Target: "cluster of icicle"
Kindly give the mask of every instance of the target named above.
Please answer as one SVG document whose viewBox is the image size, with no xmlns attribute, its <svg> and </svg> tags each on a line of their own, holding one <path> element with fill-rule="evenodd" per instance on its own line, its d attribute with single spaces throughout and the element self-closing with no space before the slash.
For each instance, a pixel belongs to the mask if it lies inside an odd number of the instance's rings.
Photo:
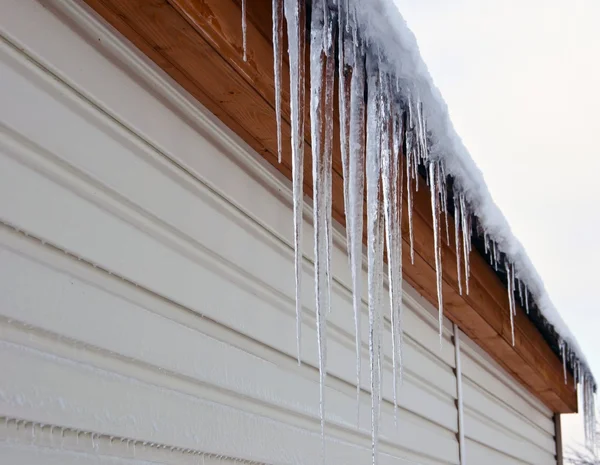
<svg viewBox="0 0 600 465">
<path fill-rule="evenodd" d="M 310 113 L 313 178 L 314 264 L 320 384 L 320 407 L 321 431 L 324 448 L 325 404 L 324 396 L 327 353 L 327 319 L 331 304 L 332 192 L 332 156 L 334 140 L 334 110 L 336 65 L 338 78 L 339 136 L 343 170 L 348 255 L 351 269 L 356 340 L 356 377 L 357 401 L 360 394 L 361 364 L 361 328 L 363 236 L 363 210 L 366 180 L 368 281 L 368 312 L 373 463 L 377 463 L 383 365 L 382 348 L 384 321 L 384 252 L 387 251 L 387 269 L 389 281 L 389 320 L 392 333 L 393 377 L 393 400 L 396 411 L 398 403 L 397 395 L 402 373 L 402 199 L 406 197 L 411 262 L 414 264 L 413 197 L 423 175 L 431 194 L 440 337 L 441 345 L 443 324 L 442 259 L 443 242 L 455 249 L 459 292 L 469 294 L 470 254 L 472 250 L 473 214 L 465 196 L 456 184 L 449 193 L 443 158 L 432 158 L 428 150 L 428 131 L 422 103 L 416 89 L 395 77 L 384 51 L 361 36 L 356 10 L 348 0 L 273 0 L 273 28 L 275 95 L 279 158 L 281 162 L 281 97 L 283 54 L 283 16 L 287 23 L 290 75 L 290 97 L 297 333 L 297 351 L 299 363 L 301 358 L 302 307 L 301 302 L 303 181 L 306 90 L 305 50 L 308 45 L 310 52 Z M 513 346 L 517 296 L 529 313 L 530 293 L 523 281 L 518 278 L 515 268 L 485 231 L 479 231 L 483 235 L 485 250 L 496 270 L 503 266 L 506 273 Z M 582 386 L 588 444 L 594 443 L 594 380 L 564 343 L 560 342 L 566 383 L 568 360 Z M 243 4 L 244 60 L 246 56 L 245 0 Z M 454 217 L 454 238 L 450 239 L 449 212 Z M 309 36 L 305 25 L 310 17 Z"/>
</svg>

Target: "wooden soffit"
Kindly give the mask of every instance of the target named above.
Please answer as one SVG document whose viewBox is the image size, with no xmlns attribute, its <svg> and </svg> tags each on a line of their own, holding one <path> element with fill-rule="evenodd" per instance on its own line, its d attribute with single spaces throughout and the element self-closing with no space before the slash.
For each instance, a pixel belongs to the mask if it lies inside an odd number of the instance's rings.
<svg viewBox="0 0 600 465">
<path fill-rule="evenodd" d="M 283 162 L 278 164 L 272 44 L 271 0 L 253 0 L 247 2 L 247 61 L 243 60 L 243 44 L 241 24 L 241 2 L 237 0 L 85 0 L 87 4 L 130 41 L 277 169 L 291 180 L 290 120 L 289 109 L 289 78 L 287 59 L 284 63 L 282 101 L 283 129 Z M 565 385 L 562 363 L 520 307 L 515 319 L 515 345 L 512 344 L 507 291 L 492 269 L 476 251 L 471 252 L 470 295 L 459 295 L 454 248 L 443 241 L 443 289 L 445 304 L 445 315 L 555 413 L 577 412 L 577 396 L 571 375 Z M 407 208 L 403 208 L 403 236 L 404 278 L 433 305 L 437 305 L 436 278 L 430 197 L 426 189 L 420 189 L 415 195 L 413 220 L 415 261 L 411 265 L 408 239 Z M 345 225 L 341 158 L 338 149 L 333 158 L 333 217 Z M 306 123 L 304 191 L 308 195 L 312 195 L 310 125 Z"/>
</svg>

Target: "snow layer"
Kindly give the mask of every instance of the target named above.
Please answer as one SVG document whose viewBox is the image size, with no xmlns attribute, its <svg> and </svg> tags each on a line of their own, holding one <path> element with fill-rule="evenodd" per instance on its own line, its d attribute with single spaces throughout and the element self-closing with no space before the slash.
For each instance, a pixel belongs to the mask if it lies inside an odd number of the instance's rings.
<svg viewBox="0 0 600 465">
<path fill-rule="evenodd" d="M 447 174 L 453 177 L 458 188 L 464 195 L 472 213 L 477 216 L 480 224 L 490 239 L 496 242 L 498 249 L 505 254 L 514 265 L 515 276 L 526 285 L 544 317 L 579 360 L 587 367 L 589 366 L 578 342 L 565 323 L 549 297 L 540 277 L 520 242 L 513 234 L 507 221 L 493 200 L 488 190 L 481 172 L 471 157 L 455 130 L 449 117 L 447 106 L 435 85 L 420 54 L 414 34 L 411 32 L 393 0 L 349 0 L 351 7 L 356 9 L 356 18 L 363 35 L 370 43 L 376 45 L 386 57 L 390 71 L 418 96 L 423 103 L 423 110 L 429 133 L 429 157 L 442 160 Z"/>
</svg>

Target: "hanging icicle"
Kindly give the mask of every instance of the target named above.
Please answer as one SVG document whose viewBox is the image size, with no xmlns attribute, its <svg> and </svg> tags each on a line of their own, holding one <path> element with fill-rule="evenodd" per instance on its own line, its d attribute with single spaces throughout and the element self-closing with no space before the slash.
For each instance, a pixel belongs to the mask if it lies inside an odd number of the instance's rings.
<svg viewBox="0 0 600 465">
<path fill-rule="evenodd" d="M 278 161 L 280 164 L 282 160 L 282 132 L 281 95 L 282 79 L 283 57 L 283 0 L 272 0 L 272 7 L 273 37 L 274 65 L 275 102 L 277 137 Z"/>
<path fill-rule="evenodd" d="M 298 363 L 301 363 L 302 317 L 301 286 L 302 282 L 302 259 L 303 186 L 304 172 L 304 118 L 305 96 L 305 69 L 304 65 L 305 45 L 305 2 L 301 0 L 284 0 L 284 8 L 287 25 L 289 50 L 291 134 L 292 154 L 293 201 L 295 284 L 295 295 L 297 338 L 297 353 Z"/>
<path fill-rule="evenodd" d="M 398 141 L 395 127 L 397 122 L 392 111 L 392 98 L 390 77 L 384 74 L 380 78 L 380 86 L 382 97 L 382 106 L 381 110 L 383 126 L 381 143 L 383 199 L 384 205 L 388 267 L 392 350 L 392 379 L 394 411 L 396 421 L 398 401 L 397 397 L 399 364 L 399 321 L 402 303 L 401 272 L 402 267 L 401 258 L 401 236 L 399 210 L 400 199 L 399 194 L 399 157 L 395 145 Z"/>
<path fill-rule="evenodd" d="M 381 362 L 379 357 L 380 351 L 380 321 L 381 314 L 379 302 L 379 288 L 382 284 L 381 277 L 377 273 L 381 259 L 379 255 L 383 253 L 381 230 L 380 191 L 381 157 L 381 125 L 380 116 L 379 73 L 373 59 L 367 57 L 368 94 L 367 107 L 367 132 L 366 137 L 367 143 L 366 162 L 367 206 L 367 240 L 368 262 L 368 295 L 369 317 L 369 352 L 371 375 L 371 422 L 373 465 L 377 465 L 378 457 L 379 423 L 381 398 L 380 393 L 380 372 Z"/>
<path fill-rule="evenodd" d="M 344 202 L 346 217 L 346 234 L 348 257 L 352 275 L 353 305 L 355 329 L 356 374 L 357 426 L 360 418 L 361 339 L 360 322 L 361 318 L 362 256 L 362 246 L 364 183 L 364 73 L 363 58 L 354 43 L 351 36 L 348 11 L 338 14 L 338 55 L 340 138 L 340 146 L 344 183 Z"/>
<path fill-rule="evenodd" d="M 246 1 L 248 0 L 242 0 L 242 23 L 243 55 L 243 59 L 246 63 L 247 59 L 247 16 Z"/>
<path fill-rule="evenodd" d="M 365 87 L 365 59 L 354 40 L 352 43 L 355 62 L 351 80 L 349 146 L 349 178 L 347 216 L 347 220 L 351 228 L 350 234 L 351 262 L 353 293 L 353 305 L 355 324 L 356 351 L 357 401 L 357 426 L 359 419 L 360 390 L 361 368 L 361 315 L 362 301 L 361 297 L 362 285 L 363 228 L 364 177 L 365 167 L 365 124 L 366 110 L 364 97 Z"/>
<path fill-rule="evenodd" d="M 408 208 L 409 235 L 410 245 L 410 254 L 411 262 L 414 266 L 414 242 L 413 219 L 413 203 L 412 184 L 411 179 L 413 179 L 414 174 L 411 167 L 414 165 L 413 156 L 414 150 L 414 123 L 411 108 L 410 98 L 408 104 L 408 108 L 407 125 L 405 137 L 406 171 L 407 198 Z"/>
<path fill-rule="evenodd" d="M 431 200 L 434 240 L 434 252 L 436 271 L 436 282 L 438 302 L 439 324 L 439 331 L 440 345 L 442 344 L 443 326 L 443 299 L 442 276 L 442 249 L 440 233 L 441 232 L 440 221 L 440 208 L 438 196 L 439 188 L 439 174 L 436 161 L 429 162 L 429 180 L 431 195 Z"/>
<path fill-rule="evenodd" d="M 463 194 L 459 194 L 460 209 L 461 215 L 461 220 L 463 243 L 464 266 L 465 284 L 466 294 L 469 295 L 470 260 L 469 260 L 471 248 L 471 231 L 470 216 L 467 210 L 465 197 Z"/>
<path fill-rule="evenodd" d="M 462 285 L 462 278 L 461 265 L 462 261 L 461 250 L 460 229 L 461 221 L 462 216 L 461 215 L 459 197 L 455 190 L 454 195 L 454 209 L 455 231 L 455 249 L 457 272 L 457 277 L 459 290 L 459 294 L 462 296 L 463 292 Z"/>
<path fill-rule="evenodd" d="M 563 367 L 564 384 L 566 385 L 567 383 L 567 374 L 566 353 L 566 348 L 565 343 L 562 339 L 560 340 L 559 341 L 559 347 L 561 354 L 562 361 Z"/>
<path fill-rule="evenodd" d="M 325 388 L 327 348 L 327 317 L 330 310 L 331 288 L 330 260 L 331 252 L 331 171 L 333 140 L 333 100 L 335 59 L 333 55 L 333 18 L 319 2 L 314 2 L 312 10 L 311 38 L 310 51 L 311 86 L 310 110 L 311 116 L 311 136 L 313 175 L 313 216 L 315 249 L 314 257 L 316 308 L 316 317 L 319 363 L 319 379 L 321 432 L 323 449 L 323 459 L 325 462 Z"/>
<path fill-rule="evenodd" d="M 507 281 L 507 288 L 509 304 L 509 308 L 511 329 L 512 345 L 515 346 L 515 338 L 514 319 L 515 313 L 514 290 L 514 281 L 512 277 L 513 272 L 513 268 L 511 264 L 507 261 L 505 262 Z"/>
</svg>

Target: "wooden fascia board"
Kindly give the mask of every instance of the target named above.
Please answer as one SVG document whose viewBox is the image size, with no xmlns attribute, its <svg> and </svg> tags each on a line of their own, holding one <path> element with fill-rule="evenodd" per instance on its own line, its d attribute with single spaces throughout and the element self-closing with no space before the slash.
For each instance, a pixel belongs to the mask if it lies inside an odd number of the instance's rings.
<svg viewBox="0 0 600 465">
<path fill-rule="evenodd" d="M 283 113 L 283 158 L 281 164 L 277 163 L 277 149 L 274 98 L 272 46 L 269 37 L 271 15 L 270 0 L 256 0 L 248 3 L 248 62 L 243 61 L 242 53 L 241 8 L 236 0 L 85 0 L 93 9 L 219 118 L 270 163 L 291 180 L 291 172 L 288 73 L 284 64 L 282 101 Z M 521 308 L 517 310 L 514 348 L 512 344 L 507 293 L 504 286 L 482 257 L 475 252 L 471 253 L 470 295 L 459 295 L 455 251 L 452 243 L 443 245 L 443 286 L 446 315 L 500 364 L 554 412 L 568 413 L 577 411 L 577 394 L 570 374 L 564 384 L 562 364 Z M 415 264 L 410 262 L 406 200 L 403 223 L 403 266 L 405 279 L 431 303 L 437 305 L 430 198 L 425 186 L 415 194 L 414 236 Z M 336 147 L 333 165 L 333 217 L 344 225 L 343 186 L 340 154 Z M 312 176 L 310 162 L 310 130 L 306 123 L 305 142 L 305 194 L 312 195 Z M 454 238 L 453 227 L 450 223 L 450 238 Z"/>
</svg>

